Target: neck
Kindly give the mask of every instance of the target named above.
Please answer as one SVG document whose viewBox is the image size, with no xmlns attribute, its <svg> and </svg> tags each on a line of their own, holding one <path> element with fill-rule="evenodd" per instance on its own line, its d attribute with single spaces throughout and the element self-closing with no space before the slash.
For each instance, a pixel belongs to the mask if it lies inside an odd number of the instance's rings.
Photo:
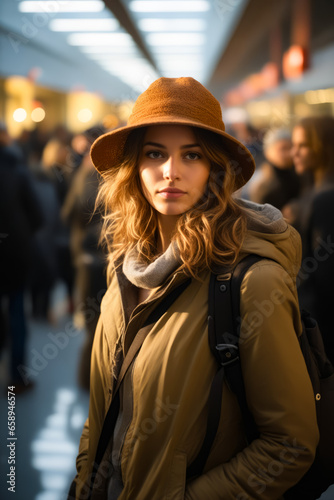
<svg viewBox="0 0 334 500">
<path fill-rule="evenodd" d="M 158 253 L 164 253 L 167 249 L 171 242 L 172 236 L 175 229 L 176 223 L 179 217 L 178 215 L 173 216 L 169 216 L 159 215 L 158 226 L 159 235 L 158 239 L 157 248 Z"/>
</svg>

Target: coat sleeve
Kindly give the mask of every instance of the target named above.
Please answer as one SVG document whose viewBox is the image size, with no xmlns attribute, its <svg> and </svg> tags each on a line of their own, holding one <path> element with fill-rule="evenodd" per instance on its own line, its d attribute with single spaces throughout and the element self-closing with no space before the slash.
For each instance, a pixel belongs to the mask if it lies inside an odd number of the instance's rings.
<svg viewBox="0 0 334 500">
<path fill-rule="evenodd" d="M 253 266 L 246 275 L 241 286 L 241 321 L 240 354 L 248 404 L 260 432 L 260 437 L 253 442 L 229 461 L 203 474 L 188 485 L 185 495 L 185 500 L 201 500 L 206 497 L 212 500 L 248 500 L 252 499 L 267 500 L 277 499 L 303 476 L 313 462 L 319 437 L 317 424 L 314 398 L 311 384 L 297 338 L 301 328 L 298 304 L 296 292 L 288 275 L 278 264 L 267 261 L 262 261 Z"/>
<path fill-rule="evenodd" d="M 109 353 L 107 344 L 104 338 L 104 330 L 100 316 L 97 326 L 92 349 L 91 364 L 90 389 L 89 416 L 84 426 L 79 446 L 79 452 L 76 461 L 77 474 L 72 483 L 67 500 L 82 500 L 87 498 L 87 494 L 99 438 L 103 424 L 109 397 L 108 389 L 110 385 L 107 380 L 109 376 L 111 381 L 109 366 Z"/>
</svg>

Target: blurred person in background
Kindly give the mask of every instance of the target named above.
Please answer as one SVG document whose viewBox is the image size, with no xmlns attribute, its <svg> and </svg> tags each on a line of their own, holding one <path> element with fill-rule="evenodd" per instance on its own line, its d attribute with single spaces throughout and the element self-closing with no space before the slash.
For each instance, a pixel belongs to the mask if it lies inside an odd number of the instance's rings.
<svg viewBox="0 0 334 500">
<path fill-rule="evenodd" d="M 292 152 L 296 173 L 302 176 L 306 175 L 312 178 L 312 185 L 288 214 L 293 224 L 297 227 L 301 235 L 303 244 L 303 261 L 300 275 L 301 283 L 299 290 L 301 305 L 307 307 L 315 316 L 318 322 L 322 333 L 327 354 L 333 364 L 334 360 L 334 336 L 332 312 L 334 301 L 334 289 L 333 285 L 334 269 L 334 130 L 334 118 L 329 116 L 318 116 L 303 118 L 293 129 L 292 138 L 293 147 Z"/>
<path fill-rule="evenodd" d="M 68 144 L 52 136 L 44 147 L 41 160 L 44 171 L 54 184 L 60 205 L 62 206 L 72 180 L 73 174 L 74 173 L 73 169 L 69 164 L 68 159 L 70 150 Z"/>
<path fill-rule="evenodd" d="M 33 131 L 29 130 L 23 129 L 19 136 L 15 141 L 15 143 L 19 148 L 20 149 L 23 156 L 23 160 L 25 165 L 29 165 L 29 161 L 31 153 L 33 141 Z"/>
<path fill-rule="evenodd" d="M 67 141 L 68 135 L 61 126 L 56 129 L 56 136 L 52 136 L 43 150 L 41 162 L 42 168 L 46 175 L 51 180 L 57 195 L 58 204 L 61 210 L 66 197 L 72 182 L 75 170 L 70 160 L 71 156 L 71 148 Z M 74 281 L 74 269 L 72 263 L 70 249 L 70 236 L 68 228 L 64 223 L 60 222 L 60 227 L 57 233 L 57 264 L 59 278 L 65 283 L 68 296 L 68 309 L 69 313 L 73 313 L 74 307 L 73 303 Z"/>
<path fill-rule="evenodd" d="M 82 162 L 84 157 L 90 149 L 87 150 L 90 141 L 87 135 L 89 132 L 89 130 L 81 133 L 79 133 L 74 135 L 71 142 L 71 152 L 70 161 L 73 168 L 75 170 L 80 166 Z M 90 130 L 99 130 L 98 126 L 90 128 Z"/>
<path fill-rule="evenodd" d="M 98 244 L 100 236 L 102 220 L 100 214 L 94 211 L 100 180 L 100 175 L 94 167 L 90 157 L 90 148 L 95 139 L 105 132 L 105 128 L 96 126 L 89 129 L 84 133 L 77 136 L 73 139 L 82 153 L 83 157 L 81 164 L 75 174 L 70 188 L 62 208 L 62 218 L 68 225 L 70 229 L 70 244 L 72 260 L 75 268 L 75 320 L 78 327 L 85 328 L 86 339 L 82 349 L 79 365 L 78 376 L 79 385 L 85 389 L 89 389 L 91 347 L 100 311 L 100 303 L 106 289 L 105 265 L 106 265 L 104 254 Z"/>
<path fill-rule="evenodd" d="M 15 393 L 18 394 L 30 388 L 33 384 L 22 376 L 22 366 L 25 362 L 25 355 L 27 335 L 27 326 L 24 301 L 28 275 L 31 263 L 31 247 L 33 236 L 44 222 L 44 218 L 33 183 L 33 180 L 27 167 L 22 164 L 22 157 L 17 154 L 17 148 L 11 148 L 11 139 L 8 134 L 5 126 L 1 123 L 0 130 L 0 229 L 1 236 L 0 245 L 0 296 L 1 336 L 7 331 L 10 350 L 10 379 L 7 385 L 15 385 Z"/>
<path fill-rule="evenodd" d="M 268 203 L 281 210 L 290 200 L 295 198 L 299 195 L 300 187 L 300 180 L 294 169 L 291 152 L 291 131 L 283 129 L 271 129 L 266 132 L 263 139 L 263 149 L 265 161 L 254 175 L 254 179 L 250 184 L 249 191 L 249 196 L 250 200 L 261 204 Z"/>
<path fill-rule="evenodd" d="M 34 167 L 36 164 L 40 164 L 43 151 L 46 145 L 50 139 L 50 132 L 43 129 L 37 126 L 34 130 L 30 131 L 30 135 L 26 135 L 23 131 L 20 137 L 15 141 L 25 156 L 25 160 L 26 164 L 30 167 Z"/>
<path fill-rule="evenodd" d="M 23 156 L 23 161 L 32 174 L 33 182 L 44 216 L 44 223 L 34 235 L 32 240 L 31 263 L 28 281 L 28 285 L 32 308 L 31 312 L 34 319 L 50 321 L 54 324 L 55 318 L 51 306 L 52 292 L 58 278 L 57 243 L 61 231 L 60 208 L 56 187 L 52 173 L 48 175 L 42 167 L 42 156 L 46 145 L 50 139 L 50 134 L 37 126 L 33 131 L 23 131 L 14 143 Z"/>
<path fill-rule="evenodd" d="M 56 189 L 52 181 L 41 167 L 41 163 L 37 161 L 38 155 L 38 151 L 34 152 L 33 146 L 31 157 L 36 160 L 30 163 L 30 169 L 33 175 L 35 188 L 44 214 L 44 222 L 41 228 L 35 233 L 32 243 L 32 254 L 31 271 L 29 277 L 29 288 L 31 297 L 32 311 L 32 316 L 38 320 L 45 320 L 55 324 L 56 319 L 52 307 L 52 293 L 59 277 L 58 254 L 58 242 L 62 235 L 62 225 L 60 215 L 60 207 Z"/>
</svg>

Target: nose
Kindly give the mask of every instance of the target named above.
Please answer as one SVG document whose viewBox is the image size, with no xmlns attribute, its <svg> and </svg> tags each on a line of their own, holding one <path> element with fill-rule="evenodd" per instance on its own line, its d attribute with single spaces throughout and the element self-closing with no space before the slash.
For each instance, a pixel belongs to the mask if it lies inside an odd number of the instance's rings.
<svg viewBox="0 0 334 500">
<path fill-rule="evenodd" d="M 171 155 L 165 163 L 164 162 L 163 169 L 163 176 L 165 180 L 168 180 L 173 181 L 179 179 L 180 179 L 180 169 L 178 159 Z"/>
</svg>

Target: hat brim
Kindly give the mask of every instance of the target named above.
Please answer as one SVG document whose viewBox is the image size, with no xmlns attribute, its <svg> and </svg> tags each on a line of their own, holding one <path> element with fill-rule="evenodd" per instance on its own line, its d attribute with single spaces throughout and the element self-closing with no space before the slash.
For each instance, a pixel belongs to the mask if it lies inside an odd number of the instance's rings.
<svg viewBox="0 0 334 500">
<path fill-rule="evenodd" d="M 163 118 L 153 118 L 146 122 L 142 122 L 133 126 L 129 125 L 121 128 L 116 129 L 103 135 L 96 139 L 91 148 L 91 158 L 95 167 L 102 175 L 121 162 L 126 141 L 130 132 L 137 129 L 154 125 L 183 125 L 211 131 L 221 137 L 222 141 L 222 149 L 232 163 L 232 167 L 236 176 L 236 189 L 240 188 L 248 182 L 255 170 L 255 161 L 249 150 L 240 142 L 232 136 L 224 131 L 192 121 L 183 119 Z"/>
</svg>

